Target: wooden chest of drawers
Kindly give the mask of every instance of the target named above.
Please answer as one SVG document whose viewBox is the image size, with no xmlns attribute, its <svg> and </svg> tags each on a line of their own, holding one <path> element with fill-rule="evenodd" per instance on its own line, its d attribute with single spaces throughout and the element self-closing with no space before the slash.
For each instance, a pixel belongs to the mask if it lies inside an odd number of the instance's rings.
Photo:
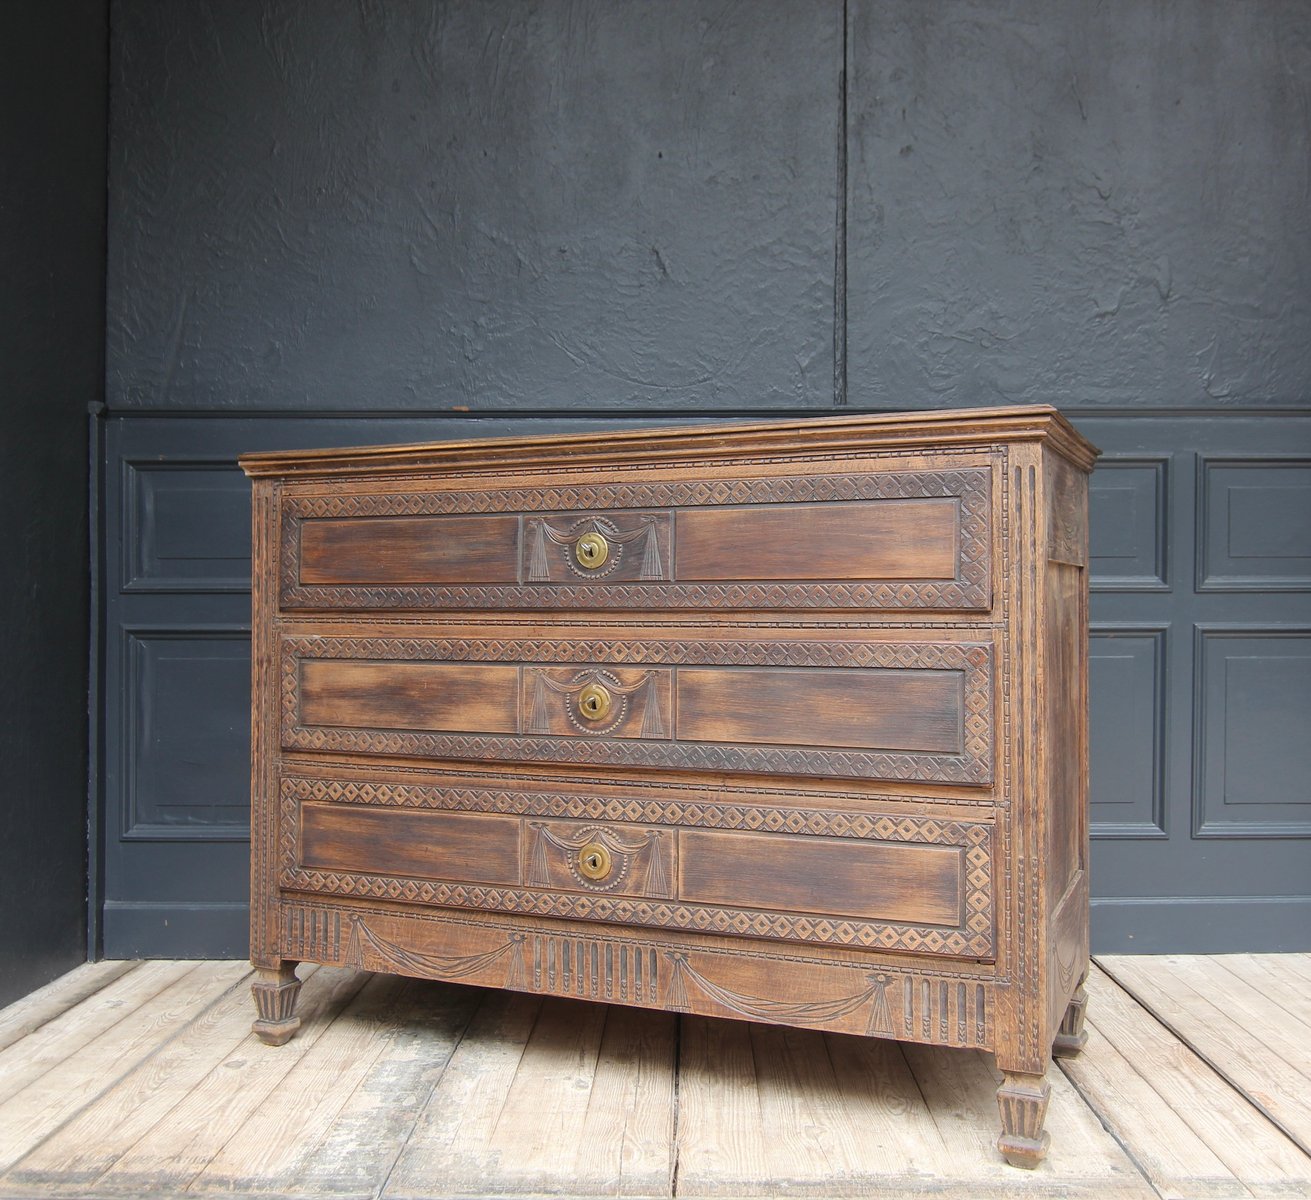
<svg viewBox="0 0 1311 1200">
<path fill-rule="evenodd" d="M 1001 1072 L 1002 1153 L 1021 1166 L 1041 1159 L 1050 1054 L 1079 1049 L 1088 944 L 1086 689 L 1086 477 L 1096 453 L 1052 408 L 1030 408 L 248 456 L 241 463 L 254 480 L 254 667 L 251 939 L 259 1035 L 276 1044 L 295 1033 L 296 963 L 312 961 L 547 993 L 994 1051 Z"/>
</svg>

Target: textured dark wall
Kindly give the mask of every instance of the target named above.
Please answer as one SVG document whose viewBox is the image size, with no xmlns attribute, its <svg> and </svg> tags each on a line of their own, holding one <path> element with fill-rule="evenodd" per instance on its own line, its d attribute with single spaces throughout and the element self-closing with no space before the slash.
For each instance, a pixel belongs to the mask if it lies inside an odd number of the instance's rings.
<svg viewBox="0 0 1311 1200">
<path fill-rule="evenodd" d="M 0 6 L 0 395 L 0 475 L 6 488 L 0 528 L 0 828 L 0 1006 L 83 960 L 85 954 L 87 525 L 86 448 L 87 406 L 101 397 L 104 294 L 107 29 L 105 5 L 94 0 L 24 0 Z"/>
<path fill-rule="evenodd" d="M 1300 0 L 1223 5 L 1212 0 L 1052 0 L 896 2 L 809 0 L 721 3 L 435 3 L 121 0 L 115 9 L 108 403 L 114 408 L 665 410 L 822 408 L 834 402 L 834 345 L 849 335 L 848 398 L 852 406 L 892 408 L 1034 401 L 1076 405 L 1233 407 L 1304 402 L 1311 391 L 1310 7 Z M 835 256 L 849 283 L 835 307 Z"/>
<path fill-rule="evenodd" d="M 826 406 L 833 396 L 833 290 L 838 98 L 843 36 L 841 3 L 618 2 L 473 4 L 322 0 L 313 4 L 124 0 L 116 6 L 108 392 L 111 407 L 674 409 Z"/>
<path fill-rule="evenodd" d="M 1311 6 L 1301 0 L 1219 3 L 1214 0 L 937 0 L 924 4 L 853 0 L 850 39 L 849 290 L 851 403 L 859 405 L 932 407 L 1039 401 L 1070 405 L 1238 407 L 1311 402 Z"/>
</svg>

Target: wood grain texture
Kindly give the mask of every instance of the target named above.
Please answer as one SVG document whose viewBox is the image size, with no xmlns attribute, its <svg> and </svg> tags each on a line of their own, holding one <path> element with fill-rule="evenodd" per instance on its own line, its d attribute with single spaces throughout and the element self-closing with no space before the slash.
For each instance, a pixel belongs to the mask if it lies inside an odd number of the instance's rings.
<svg viewBox="0 0 1311 1200">
<path fill-rule="evenodd" d="M 1311 1154 L 1311 1107 L 1305 1102 L 1311 1082 L 1311 1058 L 1307 1052 L 1311 1015 L 1304 1002 L 1292 1011 L 1266 996 L 1261 989 L 1223 967 L 1223 955 L 1213 959 L 1170 956 L 1136 958 L 1116 955 L 1103 960 L 1107 971 L 1115 981 L 1155 1012 L 1166 1026 L 1218 1073 L 1250 1097 L 1255 1105 L 1306 1153 Z"/>
<path fill-rule="evenodd" d="M 195 1005 L 207 1006 L 248 974 L 246 966 L 238 963 L 203 963 L 191 965 L 172 983 L 147 998 L 134 1009 L 118 1013 L 119 1020 L 95 1039 L 96 1054 L 78 1053 L 36 1075 L 24 1086 L 11 1092 L 0 1108 L 0 1172 L 13 1165 L 92 1099 L 109 1088 L 152 1053 L 158 1044 L 193 1020 Z M 10 1049 L 22 1050 L 24 1043 L 20 1042 Z"/>
<path fill-rule="evenodd" d="M 300 529 L 299 581 L 304 584 L 420 584 L 517 582 L 519 521 L 513 516 L 481 515 L 465 517 L 456 516 L 306 521 Z"/>
<path fill-rule="evenodd" d="M 84 963 L 10 1005 L 0 1011 L 0 1051 L 61 1016 L 101 990 L 108 984 L 135 969 L 140 964 L 124 961 L 106 960 L 100 962 Z"/>
<path fill-rule="evenodd" d="M 964 681 L 959 672 L 915 670 L 830 671 L 712 670 L 683 667 L 677 672 L 678 737 L 688 741 L 876 748 L 881 750 L 954 755 L 963 753 Z"/>
<path fill-rule="evenodd" d="M 192 1089 L 139 1139 L 125 1148 L 97 1183 L 97 1190 L 107 1195 L 141 1196 L 166 1185 L 183 1192 L 260 1108 L 289 1071 L 312 1049 L 339 1013 L 340 1007 L 366 983 L 368 978 L 352 970 L 325 968 L 309 976 L 302 989 L 299 1009 L 304 1023 L 296 1038 L 281 1048 L 262 1047 L 251 1038 L 231 1047 L 221 1061 L 212 1065 L 203 1082 Z"/>
<path fill-rule="evenodd" d="M 948 498 L 937 500 L 860 501 L 830 505 L 778 505 L 749 508 L 693 508 L 678 513 L 675 578 L 681 581 L 746 580 L 950 580 L 959 577 L 959 504 Z"/>
<path fill-rule="evenodd" d="M 242 463 L 257 480 L 257 633 L 253 946 L 265 974 L 299 958 L 533 992 L 603 999 L 799 1028 L 992 1050 L 1006 1079 L 999 1095 L 1008 1157 L 1031 1168 L 1042 1158 L 1051 1048 L 1087 965 L 1086 477 L 1096 453 L 1052 409 L 1036 408 L 604 436 L 251 456 Z M 786 1086 L 809 1096 L 807 1112 L 779 1107 L 767 1151 L 789 1143 L 789 1122 L 808 1122 L 795 1156 L 820 1164 L 809 1178 L 860 1172 L 831 1101 L 836 1077 L 794 1057 L 792 1034 L 760 1032 L 769 1102 Z M 543 1048 L 595 1063 L 602 1025 L 559 1026 L 554 1000 L 541 1009 Z M 574 1093 L 590 1086 L 580 1065 L 541 1084 L 562 1129 L 580 1129 Z M 506 1164 L 509 1145 L 485 1129 L 472 1136 Z M 532 1190 L 542 1179 L 515 1169 L 498 1186 Z M 463 775 L 452 789 L 418 780 Z M 279 678 L 265 655 L 277 640 Z"/>
<path fill-rule="evenodd" d="M 1191 1198 L 1216 1195 L 1291 1196 L 1311 1190 L 1311 1158 L 1203 1060 L 1179 1041 L 1155 1015 L 1099 970 L 1094 970 L 1088 984 L 1092 1000 L 1088 1048 L 1077 1058 L 1063 1061 L 1062 1068 L 1106 1124 L 1118 1130 L 1130 1151 L 1161 1193 Z M 1275 978 L 1286 979 L 1288 974 L 1274 971 Z"/>
<path fill-rule="evenodd" d="M 964 922 L 963 855 L 960 848 L 866 843 L 774 835 L 759 836 L 683 830 L 680 834 L 680 898 L 692 902 L 814 913 L 902 923 L 959 926 Z"/>
<path fill-rule="evenodd" d="M 301 817 L 301 861 L 306 869 L 393 875 L 515 885 L 520 882 L 521 822 L 513 818 L 411 811 L 396 812 L 325 805 L 305 805 Z"/>
<path fill-rule="evenodd" d="M 307 659 L 300 666 L 300 718 L 306 725 L 374 729 L 406 729 L 448 731 L 484 730 L 499 733 L 513 733 L 518 731 L 519 675 L 516 667 L 478 664 L 335 661 Z"/>
</svg>

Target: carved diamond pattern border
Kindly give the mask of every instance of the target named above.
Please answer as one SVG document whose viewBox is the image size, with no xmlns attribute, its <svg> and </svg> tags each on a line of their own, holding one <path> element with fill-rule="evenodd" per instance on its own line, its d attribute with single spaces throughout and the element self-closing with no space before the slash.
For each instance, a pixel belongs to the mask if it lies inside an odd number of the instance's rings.
<svg viewBox="0 0 1311 1200">
<path fill-rule="evenodd" d="M 629 765 L 748 772 L 984 784 L 993 779 L 992 647 L 981 643 L 881 643 L 616 641 L 341 638 L 285 638 L 282 650 L 282 742 L 290 749 L 467 759 Z M 571 662 L 585 667 L 601 663 L 686 664 L 960 670 L 965 676 L 964 754 L 958 755 L 572 737 L 510 736 L 301 726 L 298 698 L 300 658 L 411 661 Z"/>
<path fill-rule="evenodd" d="M 485 491 L 297 496 L 285 498 L 282 513 L 280 587 L 283 608 L 430 609 L 572 608 L 581 606 L 683 608 L 911 608 L 985 609 L 990 606 L 991 489 L 989 468 L 970 467 L 938 472 L 891 472 L 764 479 L 661 482 Z M 449 586 L 341 586 L 301 585 L 298 575 L 300 522 L 307 518 L 575 511 L 581 516 L 619 509 L 717 505 L 807 503 L 880 499 L 944 498 L 960 498 L 961 578 L 948 581 L 759 583 L 660 583 Z M 506 548 L 518 560 L 519 547 Z"/>
<path fill-rule="evenodd" d="M 572 804 L 583 798 L 564 794 L 496 792 L 479 789 L 449 789 L 290 777 L 282 781 L 280 834 L 281 886 L 293 890 L 567 918 L 606 921 L 888 950 L 986 957 L 994 951 L 994 900 L 991 827 L 987 824 L 940 820 L 930 817 L 859 814 L 655 802 L 641 809 L 648 823 L 659 823 L 659 815 L 673 809 L 680 823 L 754 830 L 753 814 L 769 829 L 769 816 L 781 816 L 785 830 L 841 837 L 966 847 L 966 920 L 961 930 L 710 907 L 653 900 L 583 896 L 539 890 L 444 883 L 408 878 L 306 870 L 297 863 L 300 805 L 305 800 L 546 815 L 574 815 Z M 596 800 L 583 814 L 590 818 L 625 802 Z"/>
</svg>

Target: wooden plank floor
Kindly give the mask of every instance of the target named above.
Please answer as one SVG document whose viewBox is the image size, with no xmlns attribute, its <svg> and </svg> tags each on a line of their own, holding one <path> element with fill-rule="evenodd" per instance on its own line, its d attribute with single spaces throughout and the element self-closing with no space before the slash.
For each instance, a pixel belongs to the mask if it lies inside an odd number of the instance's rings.
<svg viewBox="0 0 1311 1200">
<path fill-rule="evenodd" d="M 302 968 L 304 1028 L 287 1046 L 270 1049 L 250 1037 L 249 968 L 230 962 L 109 963 L 83 967 L 0 1013 L 0 1197 L 315 1197 L 408 1200 L 441 1197 L 707 1197 L 822 1196 L 1279 1198 L 1311 1195 L 1311 955 L 1103 958 L 1090 981 L 1089 1048 L 1051 1073 L 1050 1159 L 1034 1173 L 1007 1168 L 996 1152 L 995 1070 L 982 1054 L 491 991 L 324 968 Z"/>
</svg>

